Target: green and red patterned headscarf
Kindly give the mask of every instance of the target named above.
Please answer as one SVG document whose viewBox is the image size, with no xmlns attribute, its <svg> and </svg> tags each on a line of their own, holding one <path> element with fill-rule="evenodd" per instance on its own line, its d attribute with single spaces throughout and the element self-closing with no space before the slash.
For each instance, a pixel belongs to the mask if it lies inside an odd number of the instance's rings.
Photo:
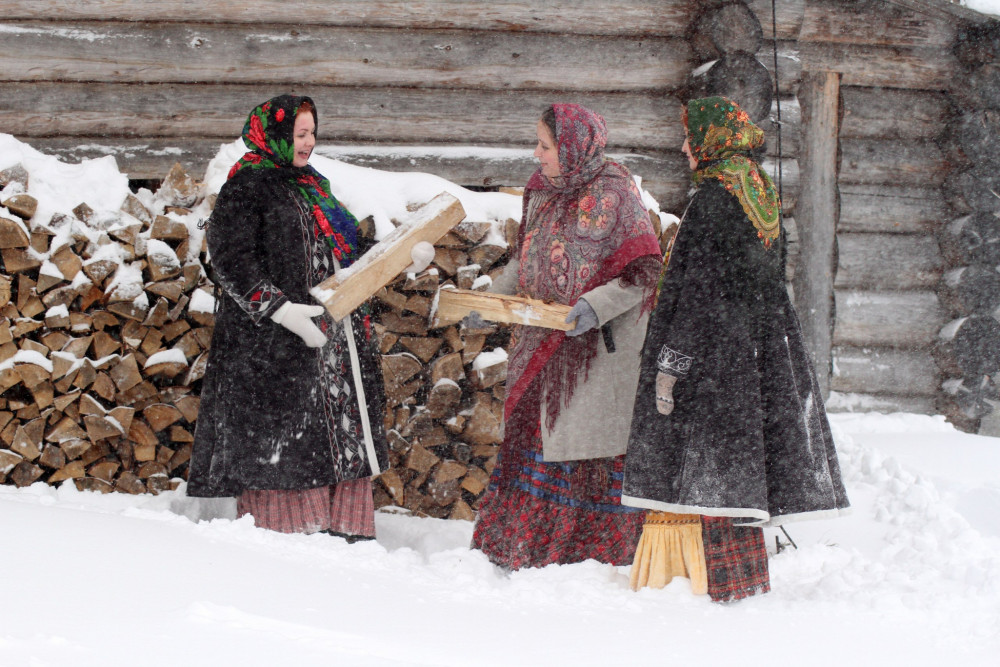
<svg viewBox="0 0 1000 667">
<path fill-rule="evenodd" d="M 757 236 L 768 249 L 780 234 L 781 206 L 779 196 L 772 180 L 752 157 L 752 152 L 764 146 L 764 133 L 736 103 L 724 97 L 710 97 L 690 101 L 685 109 L 684 118 L 691 154 L 699 163 L 692 177 L 696 185 L 711 177 L 720 180 L 727 190 L 739 200 L 745 212 L 757 231 Z"/>
<path fill-rule="evenodd" d="M 358 251 L 357 233 L 358 221 L 332 194 L 329 181 L 312 166 L 293 167 L 294 149 L 294 125 L 297 112 L 304 103 L 309 102 L 314 120 L 318 127 L 318 118 L 315 103 L 308 97 L 283 95 L 271 99 L 255 108 L 250 114 L 242 132 L 243 141 L 250 150 L 230 168 L 229 179 L 243 169 L 277 169 L 287 173 L 287 178 L 296 187 L 310 207 L 315 222 L 314 231 L 323 237 L 342 266 L 347 267 L 356 259 Z"/>
</svg>

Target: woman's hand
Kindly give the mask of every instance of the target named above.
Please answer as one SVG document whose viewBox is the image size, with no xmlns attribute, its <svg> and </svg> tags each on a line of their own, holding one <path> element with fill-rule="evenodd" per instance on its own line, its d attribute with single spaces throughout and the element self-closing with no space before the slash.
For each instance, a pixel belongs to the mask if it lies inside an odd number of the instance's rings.
<svg viewBox="0 0 1000 667">
<path fill-rule="evenodd" d="M 308 347 L 315 348 L 321 347 L 327 343 L 327 337 L 313 321 L 313 318 L 323 315 L 325 308 L 319 305 L 311 305 L 286 302 L 271 316 L 272 320 L 299 336 Z"/>
<path fill-rule="evenodd" d="M 585 299 L 581 298 L 578 300 L 564 320 L 566 324 L 574 323 L 574 328 L 566 332 L 566 335 L 572 337 L 578 336 L 598 326 L 599 322 L 598 317 L 595 311 Z"/>
<path fill-rule="evenodd" d="M 419 241 L 411 249 L 410 254 L 412 263 L 404 270 L 404 273 L 419 273 L 425 270 L 433 260 L 435 256 L 435 251 L 434 247 L 431 243 L 424 241 Z"/>
<path fill-rule="evenodd" d="M 660 371 L 657 375 L 655 388 L 656 392 L 656 407 L 658 412 L 663 415 L 670 415 L 673 411 L 675 406 L 672 391 L 673 387 L 677 380 L 677 377 Z"/>
</svg>

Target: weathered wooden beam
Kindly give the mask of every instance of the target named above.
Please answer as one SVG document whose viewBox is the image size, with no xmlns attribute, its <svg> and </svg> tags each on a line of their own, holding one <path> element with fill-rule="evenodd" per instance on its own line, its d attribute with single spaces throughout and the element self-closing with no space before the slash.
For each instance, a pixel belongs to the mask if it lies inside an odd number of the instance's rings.
<svg viewBox="0 0 1000 667">
<path fill-rule="evenodd" d="M 803 71 L 839 71 L 842 75 L 842 85 L 939 91 L 948 90 L 962 73 L 955 57 L 950 51 L 935 47 L 878 46 L 821 42 L 802 42 L 798 45 Z"/>
<path fill-rule="evenodd" d="M 940 137 L 951 114 L 950 103 L 946 95 L 940 91 L 914 90 L 842 86 L 843 116 L 840 133 L 841 139 L 878 139 L 887 140 L 904 139 L 933 140 Z"/>
<path fill-rule="evenodd" d="M 841 182 L 839 186 L 840 194 L 840 217 L 837 231 L 848 232 L 925 233 L 934 231 L 953 217 L 953 213 L 939 188 L 911 186 L 897 186 L 884 184 L 872 185 L 859 185 Z"/>
<path fill-rule="evenodd" d="M 834 286 L 839 289 L 895 290 L 900 289 L 933 289 L 942 276 L 944 265 L 937 241 L 933 235 L 869 233 L 847 233 L 841 232 L 837 234 L 838 266 Z"/>
<path fill-rule="evenodd" d="M 308 26 L 244 26 L 205 24 L 81 22 L 53 24 L 45 21 L 7 22 L 0 46 L 0 69 L 7 80 L 44 81 L 129 82 L 134 83 L 177 82 L 281 84 L 294 81 L 301 86 L 323 84 L 433 88 L 462 88 L 607 91 L 640 90 L 674 90 L 683 84 L 690 69 L 690 49 L 684 39 L 518 33 L 488 31 L 394 30 Z"/>
<path fill-rule="evenodd" d="M 930 350 L 898 350 L 887 348 L 874 348 L 838 347 L 833 349 L 834 372 L 831 378 L 831 389 L 835 391 L 904 396 L 934 396 L 940 387 L 940 373 Z"/>
<path fill-rule="evenodd" d="M 473 311 L 479 312 L 483 319 L 494 322 L 535 326 L 566 331 L 573 329 L 574 323 L 566 323 L 565 319 L 571 310 L 571 306 L 560 304 L 549 304 L 539 300 L 516 296 L 495 294 L 477 291 L 454 289 L 440 289 L 437 295 L 437 303 L 432 326 L 437 327 L 447 326 L 458 322 Z"/>
<path fill-rule="evenodd" d="M 319 141 L 383 141 L 419 143 L 450 142 L 458 138 L 479 143 L 508 143 L 520 141 L 527 146 L 534 145 L 536 121 L 546 106 L 554 102 L 579 103 L 602 114 L 609 128 L 609 150 L 677 150 L 683 139 L 680 102 L 673 96 L 647 92 L 601 93 L 563 91 L 529 91 L 351 87 L 319 85 L 295 86 L 279 91 L 311 96 L 319 106 Z M 8 133 L 26 137 L 67 136 L 172 137 L 217 137 L 227 141 L 239 134 L 250 110 L 278 92 L 273 86 L 242 84 L 135 84 L 56 82 L 0 82 L 0 126 Z"/>
<path fill-rule="evenodd" d="M 934 291 L 883 291 L 837 290 L 835 294 L 836 318 L 833 341 L 837 345 L 851 345 L 859 347 L 880 347 L 918 348 L 930 346 L 936 339 L 939 331 L 946 321 L 946 315 Z"/>
<path fill-rule="evenodd" d="M 410 252 L 414 245 L 423 241 L 433 244 L 465 218 L 465 212 L 459 200 L 449 193 L 441 193 L 413 214 L 349 267 L 341 270 L 311 290 L 313 297 L 326 307 L 335 320 L 340 321 L 396 277 L 412 262 Z"/>
<path fill-rule="evenodd" d="M 825 397 L 829 390 L 831 340 L 833 332 L 832 294 L 836 266 L 834 258 L 838 215 L 837 164 L 839 121 L 839 75 L 834 72 L 809 72 L 804 75 L 799 90 L 799 100 L 802 114 L 799 162 L 800 177 L 799 196 L 795 210 L 799 242 L 799 258 L 794 283 L 795 304 L 807 346 L 812 356 L 821 389 Z"/>
<path fill-rule="evenodd" d="M 284 24 L 413 29 L 449 29 L 625 35 L 632 36 L 683 36 L 701 3 L 694 0 L 635 0 L 617 5 L 612 13 L 602 0 L 556 0 L 543 3 L 528 3 L 521 0 L 422 0 L 405 2 L 341 0 L 260 0 L 251 6 L 242 0 L 216 0 L 210 3 L 175 0 L 148 2 L 113 0 L 44 0 L 29 2 L 0 0 L 0 15 L 7 20 L 105 20 L 169 22 L 261 24 L 266 25 Z M 787 13 L 783 8 L 781 25 L 784 31 Z"/>
<path fill-rule="evenodd" d="M 957 31 L 957 23 L 953 18 L 904 7 L 883 1 L 864 4 L 853 0 L 809 0 L 806 4 L 801 32 L 798 39 L 803 42 L 827 42 L 845 44 L 861 44 L 891 46 L 914 46 L 950 49 Z"/>
<path fill-rule="evenodd" d="M 934 142 L 916 140 L 903 142 L 895 140 L 855 139 L 844 139 L 840 142 L 842 155 L 838 177 L 840 184 L 912 186 L 921 186 L 931 182 L 941 183 L 948 177 L 950 164 L 943 152 Z"/>
<path fill-rule="evenodd" d="M 747 0 L 746 4 L 752 8 L 761 23 L 765 40 L 773 40 L 773 35 L 776 29 L 778 40 L 796 40 L 801 30 L 806 0 L 780 0 L 772 6 L 772 0 Z"/>
</svg>

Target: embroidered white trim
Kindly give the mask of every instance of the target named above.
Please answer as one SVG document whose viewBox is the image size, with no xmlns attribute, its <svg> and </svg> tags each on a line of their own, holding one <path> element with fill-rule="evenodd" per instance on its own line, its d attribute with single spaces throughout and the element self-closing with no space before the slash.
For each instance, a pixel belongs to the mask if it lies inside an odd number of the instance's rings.
<svg viewBox="0 0 1000 667">
<path fill-rule="evenodd" d="M 675 375 L 686 375 L 690 369 L 694 359 L 666 346 L 663 346 L 657 359 L 657 366 L 660 371 Z"/>
</svg>

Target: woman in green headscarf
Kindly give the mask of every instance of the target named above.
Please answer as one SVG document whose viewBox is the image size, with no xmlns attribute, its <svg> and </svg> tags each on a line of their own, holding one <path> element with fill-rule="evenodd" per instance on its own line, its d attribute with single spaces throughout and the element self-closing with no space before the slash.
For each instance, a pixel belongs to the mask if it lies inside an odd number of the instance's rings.
<svg viewBox="0 0 1000 667">
<path fill-rule="evenodd" d="M 683 575 L 685 559 L 714 600 L 737 599 L 770 588 L 761 526 L 780 524 L 794 519 L 838 516 L 848 504 L 822 399 L 795 314 L 786 291 L 781 253 L 780 202 L 774 185 L 754 156 L 764 145 L 764 134 L 738 105 L 726 98 L 714 97 L 690 101 L 685 110 L 686 141 L 682 149 L 688 157 L 696 189 L 668 253 L 657 302 L 647 330 L 626 458 L 622 504 L 649 509 L 633 572 L 633 586 L 669 581 L 671 561 Z M 704 557 L 700 565 L 697 556 L 703 540 Z M 683 530 L 691 539 L 678 537 Z"/>
</svg>

